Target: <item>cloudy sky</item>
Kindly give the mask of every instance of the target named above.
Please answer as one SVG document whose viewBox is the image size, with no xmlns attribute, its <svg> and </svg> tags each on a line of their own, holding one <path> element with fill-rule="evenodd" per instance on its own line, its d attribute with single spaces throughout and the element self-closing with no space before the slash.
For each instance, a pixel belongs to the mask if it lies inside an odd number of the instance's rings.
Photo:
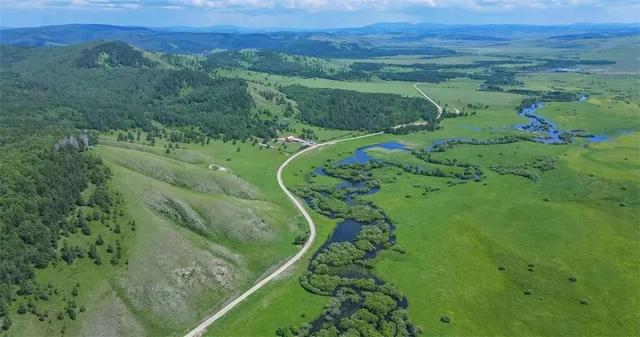
<svg viewBox="0 0 640 337">
<path fill-rule="evenodd" d="M 319 28 L 360 26 L 376 22 L 424 22 L 474 24 L 497 23 L 564 24 L 583 22 L 640 22 L 640 0 L 634 0 L 0 0 L 0 27 L 18 27 L 73 23 L 98 23 L 122 25 L 157 26 L 191 26 L 236 25 L 248 27 L 274 27 Z"/>
</svg>

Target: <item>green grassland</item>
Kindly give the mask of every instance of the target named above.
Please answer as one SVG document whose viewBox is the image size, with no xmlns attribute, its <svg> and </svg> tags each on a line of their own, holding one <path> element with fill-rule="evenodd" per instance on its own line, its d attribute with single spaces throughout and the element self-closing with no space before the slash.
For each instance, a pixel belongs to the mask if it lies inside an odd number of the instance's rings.
<svg viewBox="0 0 640 337">
<path fill-rule="evenodd" d="M 638 196 L 637 135 L 608 144 L 598 144 L 593 150 L 566 146 L 548 146 L 530 143 L 489 146 L 463 146 L 447 152 L 447 156 L 472 160 L 485 168 L 491 165 L 526 162 L 542 156 L 558 157 L 558 166 L 536 182 L 517 176 L 501 176 L 485 169 L 486 182 L 460 185 L 421 196 L 424 186 L 436 186 L 434 179 L 405 176 L 383 186 L 384 193 L 370 197 L 397 222 L 398 243 L 409 252 L 404 255 L 385 250 L 375 270 L 384 279 L 396 284 L 409 297 L 411 317 L 425 328 L 425 335 L 631 335 L 638 331 L 638 269 L 634 262 L 638 260 L 637 214 Z M 593 157 L 595 152 L 619 159 L 605 164 Z M 439 317 L 445 314 L 453 317 L 453 324 L 440 324 Z M 381 172 L 383 182 L 397 172 Z M 588 298 L 590 305 L 580 305 L 580 298 Z M 525 289 L 533 289 L 533 295 L 524 295 Z M 615 320 L 602 320 L 598 318 L 616 316 Z M 571 275 L 579 280 L 575 283 L 568 281 Z M 499 271 L 498 266 L 506 266 L 506 271 Z M 633 164 L 623 161 L 625 155 Z"/>
<path fill-rule="evenodd" d="M 184 331 L 219 306 L 231 295 L 246 288 L 271 266 L 294 252 L 297 248 L 292 244 L 293 238 L 305 228 L 282 195 L 276 192 L 274 172 L 282 157 L 277 151 L 240 143 L 235 145 L 215 143 L 206 146 L 194 145 L 187 149 L 172 150 L 173 154 L 188 150 L 198 154 L 197 160 L 187 163 L 155 154 L 141 160 L 147 167 L 140 168 L 131 163 L 141 159 L 138 152 L 107 145 L 98 150 L 114 168 L 118 188 L 124 191 L 133 217 L 137 219 L 138 227 L 148 229 L 147 235 L 141 236 L 130 262 L 131 272 L 119 281 L 120 295 L 128 300 L 131 311 L 150 327 L 146 331 L 151 334 L 172 332 L 176 335 Z M 169 166 L 169 176 L 183 178 L 203 177 L 205 182 L 216 185 L 210 188 L 192 187 L 188 180 L 170 184 L 156 172 Z M 163 207 L 176 207 L 181 217 L 166 216 Z M 228 171 L 214 171 L 209 169 L 211 163 Z M 139 268 L 148 268 L 154 272 L 140 275 Z M 175 274 L 186 279 L 175 283 Z M 252 165 L 253 160 L 259 160 L 263 166 Z M 197 275 L 198 279 L 191 279 L 189 275 Z"/>
<path fill-rule="evenodd" d="M 635 76 L 594 74 L 532 73 L 522 78 L 524 88 L 535 90 L 561 90 L 586 92 L 590 98 L 585 102 L 549 102 L 539 112 L 566 130 L 584 130 L 589 133 L 610 136 L 606 142 L 592 143 L 577 137 L 575 144 L 549 145 L 527 142 L 499 145 L 460 145 L 444 153 L 433 154 L 437 158 L 454 158 L 478 164 L 486 176 L 483 181 L 451 186 L 447 185 L 448 178 L 416 176 L 388 167 L 375 172 L 382 183 L 381 191 L 368 197 L 381 207 L 397 225 L 397 245 L 407 250 L 406 255 L 387 249 L 376 259 L 375 273 L 404 292 L 409 300 L 409 316 L 430 336 L 455 335 L 473 336 L 504 335 L 628 336 L 640 333 L 640 286 L 638 213 L 640 185 L 640 127 L 634 122 L 638 115 L 638 101 Z M 444 120 L 442 130 L 398 136 L 387 134 L 329 146 L 304 155 L 289 166 L 284 174 L 287 185 L 292 186 L 315 179 L 330 183 L 327 177 L 313 177 L 310 173 L 315 166 L 350 155 L 357 147 L 389 141 L 399 141 L 411 148 L 422 148 L 440 139 L 455 137 L 487 139 L 509 134 L 523 134 L 512 127 L 527 122 L 514 111 L 524 97 L 520 95 L 475 90 L 480 82 L 467 79 L 455 79 L 439 84 L 420 84 L 421 88 L 441 104 L 475 114 L 466 117 Z M 317 316 L 328 299 L 302 291 L 297 278 L 306 270 L 304 261 L 286 276 L 262 290 L 211 327 L 206 336 L 272 336 L 276 328 L 310 321 Z M 313 87 L 333 87 L 370 92 L 391 92 L 414 95 L 411 82 L 341 82 L 319 79 L 286 78 L 260 74 L 242 73 L 248 78 L 279 85 L 296 83 Z M 538 180 L 491 171 L 491 166 L 517 166 L 545 159 L 554 161 L 553 169 L 538 173 Z M 415 165 L 416 159 L 405 152 L 371 150 L 376 157 Z M 314 212 L 320 234 L 314 247 L 318 247 L 335 223 Z M 443 314 L 453 318 L 449 324 L 439 322 Z M 481 104 L 487 108 L 466 108 L 468 104 Z M 426 192 L 426 187 L 437 187 L 438 191 Z"/>
<path fill-rule="evenodd" d="M 581 103 L 573 102 L 554 102 L 548 103 L 546 108 L 542 110 L 543 115 L 551 119 L 564 129 L 576 129 L 587 130 L 592 133 L 611 136 L 637 129 L 637 117 L 640 112 L 640 94 L 635 89 L 640 83 L 638 77 L 634 75 L 612 74 L 603 75 L 571 74 L 533 74 L 523 78 L 526 87 L 533 88 L 537 90 L 547 90 L 559 87 L 582 92 L 589 93 L 589 100 Z"/>
</svg>

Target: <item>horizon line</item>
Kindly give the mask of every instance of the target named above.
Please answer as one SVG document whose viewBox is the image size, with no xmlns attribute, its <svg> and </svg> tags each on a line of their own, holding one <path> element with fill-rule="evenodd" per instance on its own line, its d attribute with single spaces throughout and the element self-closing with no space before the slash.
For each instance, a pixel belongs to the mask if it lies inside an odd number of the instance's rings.
<svg viewBox="0 0 640 337">
<path fill-rule="evenodd" d="M 547 23 L 495 23 L 473 24 L 459 24 L 432 22 L 386 21 L 382 21 L 364 25 L 354 26 L 318 27 L 306 28 L 307 27 L 281 26 L 264 26 L 256 27 L 231 24 L 207 25 L 171 25 L 165 26 L 143 25 L 137 25 L 133 24 L 129 25 L 89 22 L 74 22 L 55 24 L 27 26 L 0 26 L 0 30 L 37 28 L 63 26 L 76 25 L 88 25 L 137 28 L 157 29 L 180 28 L 192 28 L 197 29 L 208 28 L 225 27 L 250 30 L 258 31 L 263 30 L 277 30 L 281 31 L 292 30 L 314 31 L 325 30 L 340 30 L 364 28 L 376 25 L 387 24 L 396 24 L 419 25 L 425 24 L 454 27 L 457 26 L 461 27 L 466 26 L 470 27 L 477 26 L 543 26 L 547 27 L 562 26 L 589 25 L 635 25 L 640 30 L 640 22 L 589 22 L 555 23 L 551 24 Z"/>
</svg>

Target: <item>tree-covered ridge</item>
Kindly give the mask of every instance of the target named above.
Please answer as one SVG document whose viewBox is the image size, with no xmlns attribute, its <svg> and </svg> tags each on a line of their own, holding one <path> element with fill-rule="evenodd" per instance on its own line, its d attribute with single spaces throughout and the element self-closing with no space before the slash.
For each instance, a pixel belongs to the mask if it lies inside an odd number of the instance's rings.
<svg viewBox="0 0 640 337">
<path fill-rule="evenodd" d="M 199 127 L 211 137 L 247 138 L 251 136 L 269 137 L 275 135 L 274 128 L 250 114 L 253 103 L 243 79 L 213 78 L 203 72 L 191 69 L 172 69 L 157 67 L 135 67 L 129 66 L 107 67 L 81 67 L 76 62 L 83 54 L 103 50 L 112 50 L 113 42 L 45 49 L 26 49 L 2 46 L 3 59 L 0 69 L 0 89 L 3 93 L 0 102 L 3 108 L 0 114 L 7 119 L 13 116 L 32 117 L 36 119 L 48 119 L 53 122 L 70 124 L 76 127 L 101 130 L 112 129 L 126 129 L 136 127 L 150 131 L 153 120 L 170 125 Z M 116 58 L 120 64 L 140 64 L 135 56 L 127 57 L 121 55 Z M 140 53 L 126 44 L 116 43 L 116 49 L 129 48 L 131 53 Z"/>
<path fill-rule="evenodd" d="M 123 42 L 117 41 L 113 41 L 100 44 L 90 48 L 82 50 L 81 55 L 76 61 L 76 63 L 79 67 L 92 68 L 102 66 L 126 66 L 133 67 L 152 66 L 153 62 L 144 57 L 142 52 Z"/>
<path fill-rule="evenodd" d="M 297 102 L 300 110 L 299 117 L 302 121 L 319 126 L 339 129 L 379 131 L 396 125 L 410 123 L 422 119 L 432 124 L 436 123 L 437 109 L 432 103 L 420 98 L 409 98 L 393 94 L 371 93 L 363 93 L 349 90 L 309 88 L 297 85 L 293 85 L 281 89 L 287 96 Z"/>
<path fill-rule="evenodd" d="M 238 68 L 247 69 L 253 71 L 286 76 L 294 76 L 308 78 L 325 78 L 339 80 L 365 80 L 370 79 L 371 75 L 363 71 L 352 69 L 345 67 L 338 67 L 332 64 L 327 60 L 297 55 L 292 55 L 279 53 L 268 51 L 258 51 L 246 50 L 244 51 L 229 51 L 214 53 L 208 56 L 203 66 L 205 69 L 224 68 Z"/>
</svg>

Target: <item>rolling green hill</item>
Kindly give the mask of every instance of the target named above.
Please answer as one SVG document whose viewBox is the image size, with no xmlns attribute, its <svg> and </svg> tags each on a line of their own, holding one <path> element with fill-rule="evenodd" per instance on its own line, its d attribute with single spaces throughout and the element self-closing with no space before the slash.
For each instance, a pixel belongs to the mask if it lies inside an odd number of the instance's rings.
<svg viewBox="0 0 640 337">
<path fill-rule="evenodd" d="M 270 178 L 284 155 L 247 140 L 276 134 L 269 120 L 257 116 L 245 81 L 212 76 L 200 71 L 171 64 L 159 54 L 149 54 L 118 41 L 47 49 L 28 49 L 2 46 L 0 131 L 2 232 L 0 323 L 10 336 L 63 334 L 103 336 L 121 335 L 179 335 L 240 290 L 247 287 L 272 266 L 297 250 L 292 241 L 303 230 L 286 198 L 276 193 L 275 179 Z M 262 158 L 263 167 L 250 167 L 256 158 Z"/>
</svg>

